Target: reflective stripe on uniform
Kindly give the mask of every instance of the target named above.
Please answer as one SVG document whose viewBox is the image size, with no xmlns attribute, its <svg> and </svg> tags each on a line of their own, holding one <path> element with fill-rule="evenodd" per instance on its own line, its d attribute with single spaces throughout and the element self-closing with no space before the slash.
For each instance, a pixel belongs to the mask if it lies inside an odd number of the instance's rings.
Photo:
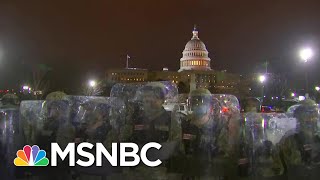
<svg viewBox="0 0 320 180">
<path fill-rule="evenodd" d="M 140 125 L 135 125 L 134 128 L 135 131 L 146 130 L 144 129 L 149 129 L 149 125 L 138 124 Z"/>
<path fill-rule="evenodd" d="M 196 135 L 190 134 L 183 134 L 183 139 L 189 140 L 197 138 L 196 137 Z"/>
<path fill-rule="evenodd" d="M 164 131 L 169 131 L 169 127 L 166 125 L 155 125 L 155 129 L 157 130 Z"/>
</svg>

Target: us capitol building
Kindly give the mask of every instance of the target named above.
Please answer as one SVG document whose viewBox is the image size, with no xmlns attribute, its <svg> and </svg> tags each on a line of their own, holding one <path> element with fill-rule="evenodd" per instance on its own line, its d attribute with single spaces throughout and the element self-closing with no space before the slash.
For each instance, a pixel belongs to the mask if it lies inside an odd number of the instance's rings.
<svg viewBox="0 0 320 180">
<path fill-rule="evenodd" d="M 183 52 L 183 56 L 180 60 L 180 68 L 178 72 L 186 71 L 187 70 L 206 71 L 211 70 L 210 63 L 211 59 L 208 56 L 209 52 L 208 52 L 204 43 L 199 39 L 198 34 L 198 32 L 195 27 L 192 33 L 193 33 L 191 40 L 187 43 Z"/>
<path fill-rule="evenodd" d="M 188 41 L 182 53 L 182 57 L 180 60 L 180 69 L 177 71 L 169 71 L 166 67 L 161 71 L 151 71 L 146 69 L 134 68 L 115 69 L 111 69 L 107 70 L 106 75 L 106 81 L 110 83 L 128 83 L 150 81 L 154 81 L 167 80 L 177 84 L 179 88 L 182 84 L 186 89 L 191 90 L 197 88 L 207 88 L 213 93 L 227 93 L 238 94 L 238 89 L 237 87 L 241 80 L 241 75 L 228 73 L 225 71 L 219 71 L 211 69 L 212 61 L 209 57 L 209 53 L 204 43 L 200 40 L 198 31 L 195 27 L 192 32 L 191 40 Z"/>
</svg>

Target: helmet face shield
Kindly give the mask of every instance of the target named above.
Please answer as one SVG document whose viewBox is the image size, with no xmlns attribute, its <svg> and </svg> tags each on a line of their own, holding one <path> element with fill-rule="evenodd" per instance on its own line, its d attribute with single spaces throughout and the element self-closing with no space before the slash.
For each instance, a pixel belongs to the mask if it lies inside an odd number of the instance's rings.
<svg viewBox="0 0 320 180">
<path fill-rule="evenodd" d="M 190 108 L 191 112 L 193 108 L 200 106 L 206 106 L 211 104 L 211 97 L 207 96 L 192 96 L 191 98 L 190 96 L 188 103 L 190 104 L 188 104 Z"/>
<path fill-rule="evenodd" d="M 298 130 L 301 130 L 305 132 L 313 133 L 317 132 L 317 126 L 319 119 L 319 107 L 311 102 L 309 102 L 311 104 L 302 104 L 294 110 L 294 117 L 298 118 L 297 119 L 297 126 Z M 307 103 L 309 103 L 308 102 L 304 102 Z"/>
<path fill-rule="evenodd" d="M 207 114 L 211 111 L 212 105 L 212 100 L 211 96 L 204 96 L 198 95 L 200 96 L 194 96 L 190 97 L 188 103 L 189 111 L 191 111 L 194 117 L 199 118 L 200 118 Z"/>
</svg>

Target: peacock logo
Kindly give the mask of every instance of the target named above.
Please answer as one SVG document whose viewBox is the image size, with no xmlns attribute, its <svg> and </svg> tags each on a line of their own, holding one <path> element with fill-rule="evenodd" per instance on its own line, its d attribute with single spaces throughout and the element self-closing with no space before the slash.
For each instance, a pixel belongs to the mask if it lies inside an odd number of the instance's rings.
<svg viewBox="0 0 320 180">
<path fill-rule="evenodd" d="M 49 162 L 48 158 L 46 158 L 46 151 L 42 150 L 41 151 L 39 147 L 40 146 L 34 145 L 32 147 L 29 145 L 27 145 L 23 147 L 23 150 L 18 150 L 16 154 L 17 156 L 14 160 L 15 167 L 16 166 L 48 166 Z"/>
</svg>

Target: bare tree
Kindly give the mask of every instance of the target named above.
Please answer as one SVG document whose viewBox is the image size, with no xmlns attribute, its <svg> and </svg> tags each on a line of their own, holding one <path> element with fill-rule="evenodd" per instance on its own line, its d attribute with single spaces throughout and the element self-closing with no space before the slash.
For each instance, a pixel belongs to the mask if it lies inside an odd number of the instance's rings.
<svg viewBox="0 0 320 180">
<path fill-rule="evenodd" d="M 38 99 L 42 98 L 44 94 L 46 94 L 48 91 L 50 86 L 49 77 L 48 77 L 50 72 L 52 71 L 52 68 L 49 67 L 43 64 L 38 64 L 32 68 L 32 79 L 31 86 L 33 90 L 35 93 L 35 98 Z"/>
<path fill-rule="evenodd" d="M 277 96 L 281 96 L 280 97 L 284 96 L 288 89 L 288 84 L 286 76 L 282 74 L 283 75 L 278 75 L 274 78 L 274 82 L 272 84 L 273 94 Z"/>
<path fill-rule="evenodd" d="M 103 92 L 104 83 L 101 81 L 97 82 L 96 82 L 94 86 L 91 86 L 87 83 L 82 85 L 82 94 L 88 96 L 98 96 L 102 94 Z"/>
</svg>

